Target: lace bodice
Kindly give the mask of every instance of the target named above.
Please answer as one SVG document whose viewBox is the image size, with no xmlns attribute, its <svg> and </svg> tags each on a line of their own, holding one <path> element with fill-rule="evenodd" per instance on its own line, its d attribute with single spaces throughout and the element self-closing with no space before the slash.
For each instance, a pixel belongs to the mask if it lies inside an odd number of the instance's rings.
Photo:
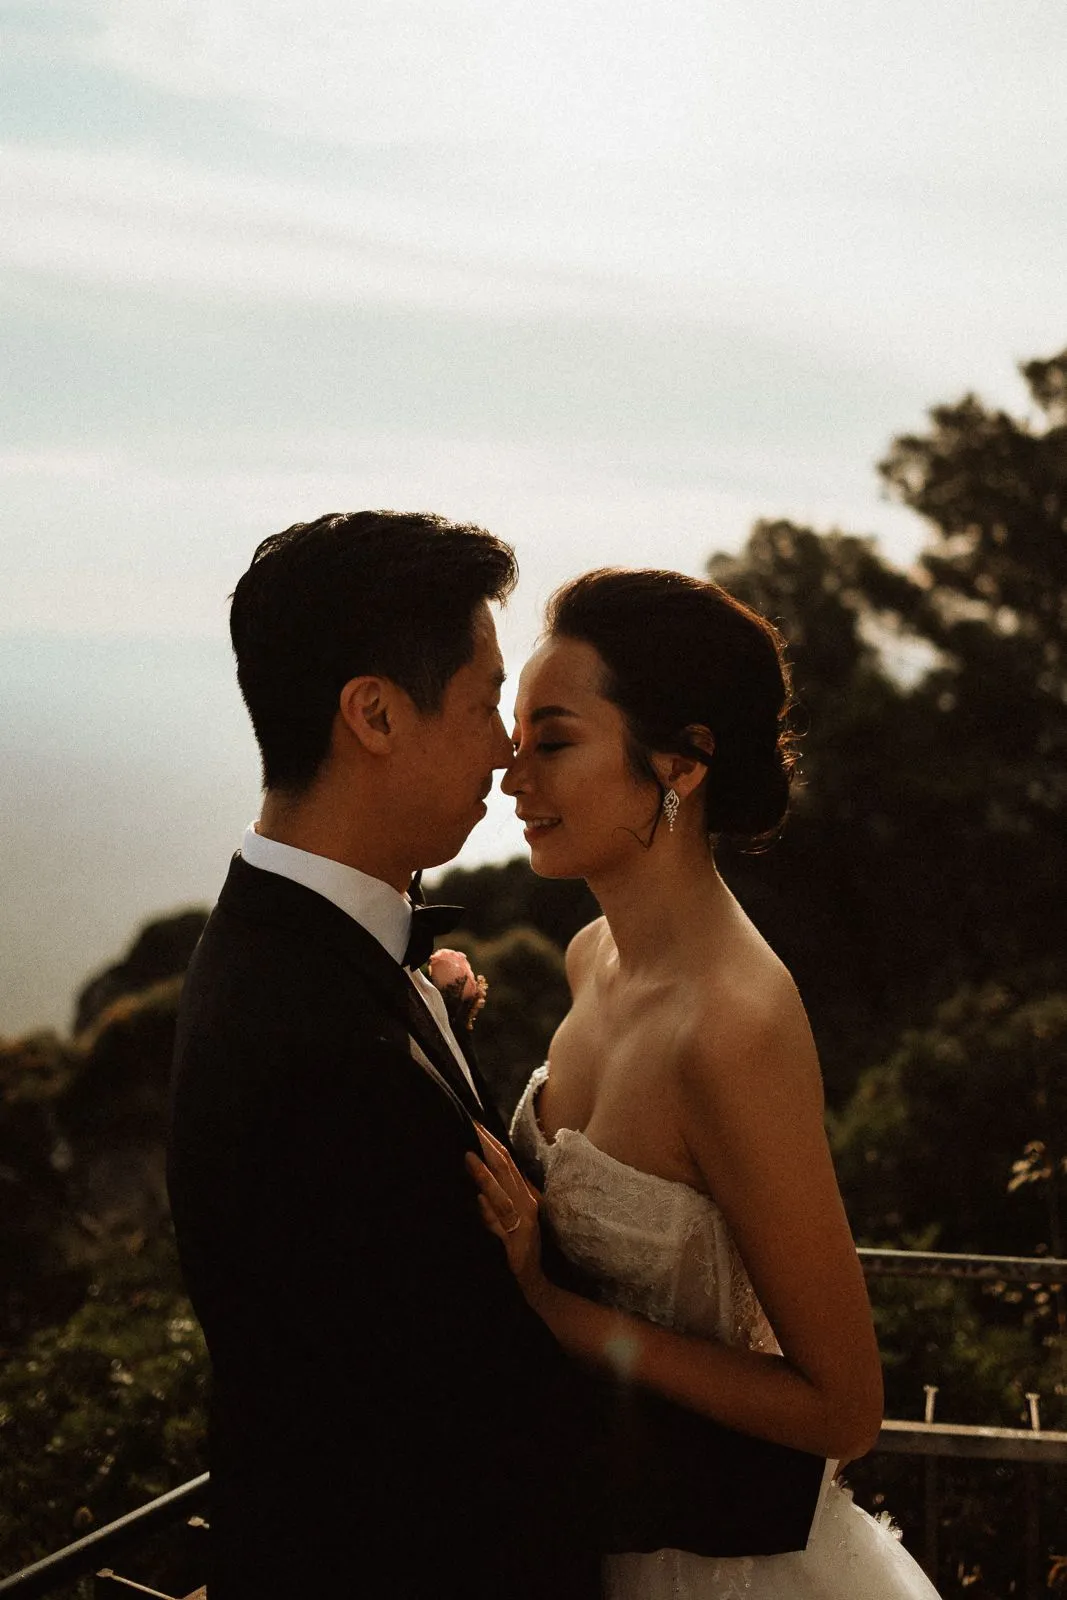
<svg viewBox="0 0 1067 1600">
<path fill-rule="evenodd" d="M 561 1127 L 552 1141 L 544 1136 L 536 1116 L 536 1095 L 549 1074 L 547 1064 L 533 1073 L 514 1115 L 511 1135 L 520 1158 L 540 1171 L 545 1213 L 565 1254 L 596 1286 L 599 1297 L 606 1303 L 675 1330 L 713 1338 L 729 1344 L 777 1352 L 778 1347 L 719 1207 L 708 1197 L 688 1185 L 640 1171 L 604 1153 L 581 1132 Z"/>
<path fill-rule="evenodd" d="M 723 1215 L 712 1199 L 686 1184 L 642 1172 L 604 1153 L 579 1131 L 561 1128 L 551 1141 L 544 1136 L 536 1116 L 536 1095 L 549 1073 L 546 1065 L 535 1071 L 516 1109 L 511 1132 L 518 1156 L 541 1177 L 545 1212 L 562 1248 L 599 1300 L 673 1329 L 753 1349 L 779 1351 Z M 828 1461 L 811 1534 L 804 1551 L 764 1557 L 706 1558 L 678 1548 L 609 1556 L 604 1563 L 604 1600 L 858 1600 L 939 1600 L 936 1591 L 890 1527 L 855 1506 L 849 1492 L 833 1479 L 836 1462 Z"/>
</svg>

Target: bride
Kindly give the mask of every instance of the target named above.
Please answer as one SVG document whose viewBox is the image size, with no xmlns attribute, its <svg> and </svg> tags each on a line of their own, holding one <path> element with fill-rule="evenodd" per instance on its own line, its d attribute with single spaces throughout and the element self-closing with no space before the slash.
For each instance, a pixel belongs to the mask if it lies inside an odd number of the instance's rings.
<svg viewBox="0 0 1067 1600">
<path fill-rule="evenodd" d="M 501 1146 L 484 1135 L 485 1163 L 468 1156 L 486 1226 L 499 1236 L 526 1298 L 570 1354 L 737 1430 L 832 1459 L 806 1551 L 779 1556 L 715 1559 L 675 1550 L 607 1557 L 607 1600 L 702 1600 L 733 1595 L 762 1600 L 936 1600 L 935 1590 L 889 1529 L 860 1510 L 829 1473 L 872 1448 L 881 1422 L 882 1378 L 867 1296 L 824 1136 L 821 1077 L 808 1023 L 793 981 L 720 879 L 711 845 L 719 834 L 755 841 L 773 835 L 786 811 L 793 758 L 786 722 L 789 686 L 781 638 L 769 623 L 714 584 L 671 572 L 610 569 L 580 576 L 552 597 L 544 640 L 523 672 L 517 697 L 515 756 L 502 787 L 515 798 L 538 875 L 587 879 L 605 914 L 577 934 L 566 953 L 573 1003 L 516 1110 L 513 1135 L 518 1155 L 540 1179 L 543 1195 L 526 1183 Z M 555 1286 L 540 1268 L 538 1204 L 564 1251 L 596 1287 L 595 1301 Z"/>
</svg>

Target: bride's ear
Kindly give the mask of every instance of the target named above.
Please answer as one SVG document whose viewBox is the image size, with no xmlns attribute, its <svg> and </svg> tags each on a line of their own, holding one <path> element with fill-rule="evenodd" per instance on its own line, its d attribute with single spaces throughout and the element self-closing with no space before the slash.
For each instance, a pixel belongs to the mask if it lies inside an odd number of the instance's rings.
<svg viewBox="0 0 1067 1600">
<path fill-rule="evenodd" d="M 657 755 L 653 757 L 653 765 L 663 789 L 673 789 L 683 801 L 696 790 L 705 779 L 709 762 L 715 748 L 714 737 L 709 729 L 702 725 L 691 725 L 684 730 L 687 742 L 702 752 L 706 759 L 677 753 Z"/>
</svg>

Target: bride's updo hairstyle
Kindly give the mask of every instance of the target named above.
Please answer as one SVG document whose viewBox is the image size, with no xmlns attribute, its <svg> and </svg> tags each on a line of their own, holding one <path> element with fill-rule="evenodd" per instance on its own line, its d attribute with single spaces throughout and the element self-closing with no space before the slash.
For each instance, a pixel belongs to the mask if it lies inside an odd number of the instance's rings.
<svg viewBox="0 0 1067 1600">
<path fill-rule="evenodd" d="M 708 764 L 708 777 L 703 789 L 707 833 L 731 837 L 751 849 L 774 838 L 785 818 L 796 757 L 787 717 L 791 702 L 791 680 L 782 636 L 770 622 L 714 583 L 667 570 L 606 568 L 585 573 L 558 589 L 549 601 L 546 618 L 547 636 L 584 641 L 597 651 L 607 668 L 603 694 L 623 712 L 631 736 L 630 761 L 636 776 L 660 784 L 649 758 L 652 752 L 692 756 Z M 694 744 L 687 731 L 696 725 L 710 730 L 715 742 L 711 756 Z"/>
</svg>

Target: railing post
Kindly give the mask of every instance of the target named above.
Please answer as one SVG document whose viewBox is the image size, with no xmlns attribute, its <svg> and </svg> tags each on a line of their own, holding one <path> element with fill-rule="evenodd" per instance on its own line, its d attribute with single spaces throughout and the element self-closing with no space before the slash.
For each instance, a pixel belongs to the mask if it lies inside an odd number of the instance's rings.
<svg viewBox="0 0 1067 1600">
<path fill-rule="evenodd" d="M 924 1516 L 925 1530 L 924 1553 L 924 1568 L 932 1583 L 937 1584 L 939 1563 L 939 1528 L 940 1514 L 939 1491 L 939 1461 L 937 1456 L 931 1454 L 924 1459 Z M 925 1405 L 924 1422 L 931 1425 L 935 1419 L 935 1410 L 938 1385 L 924 1385 Z"/>
<path fill-rule="evenodd" d="M 106 1597 L 124 1596 L 128 1600 L 135 1596 L 149 1597 L 149 1600 L 175 1600 L 173 1597 L 120 1576 L 111 1569 L 105 1568 L 98 1571 L 94 1576 L 93 1590 L 94 1600 L 106 1600 Z"/>
<path fill-rule="evenodd" d="M 1047 1593 L 1042 1570 L 1040 1520 L 1041 1481 L 1038 1467 L 1028 1463 L 1024 1468 L 1026 1535 L 1025 1541 L 1026 1563 L 1025 1579 L 1027 1600 L 1041 1600 L 1041 1596 Z M 1030 1425 L 1034 1433 L 1041 1430 L 1039 1394 L 1028 1392 L 1025 1397 L 1028 1405 Z"/>
</svg>

